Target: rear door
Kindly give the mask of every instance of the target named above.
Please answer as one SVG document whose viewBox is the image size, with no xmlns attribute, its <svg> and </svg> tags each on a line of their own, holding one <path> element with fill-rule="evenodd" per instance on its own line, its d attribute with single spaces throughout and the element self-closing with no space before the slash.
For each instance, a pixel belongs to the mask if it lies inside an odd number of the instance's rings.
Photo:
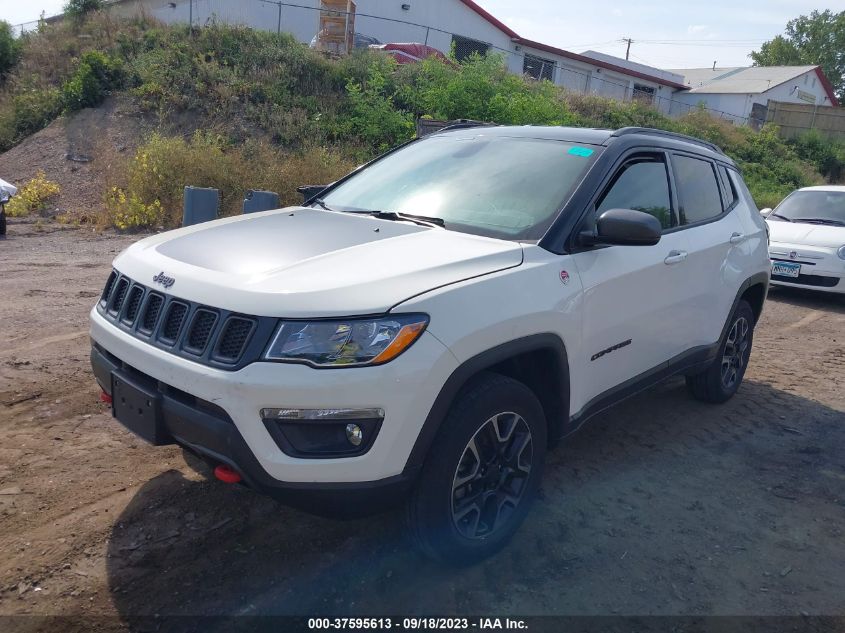
<svg viewBox="0 0 845 633">
<path fill-rule="evenodd" d="M 712 344 L 718 341 L 746 269 L 742 254 L 746 237 L 743 225 L 735 209 L 738 203 L 738 195 L 726 173 L 722 174 L 724 168 L 705 158 L 681 153 L 672 153 L 671 160 L 678 195 L 680 225 L 675 231 L 686 234 L 689 251 L 686 282 L 697 289 L 690 297 L 692 310 L 689 316 L 687 332 L 687 344 L 688 348 Z"/>
<path fill-rule="evenodd" d="M 584 288 L 583 325 L 584 357 L 579 365 L 585 368 L 587 389 L 582 406 L 593 398 L 666 363 L 670 359 L 684 350 L 687 340 L 685 319 L 692 290 L 688 282 L 689 267 L 686 233 L 678 230 L 679 224 L 676 199 L 672 191 L 667 155 L 660 151 L 636 151 L 626 156 L 600 191 L 579 230 L 592 230 L 599 215 L 610 208 L 627 208 L 651 213 L 661 221 L 665 233 L 655 246 L 599 246 L 573 254 Z"/>
</svg>

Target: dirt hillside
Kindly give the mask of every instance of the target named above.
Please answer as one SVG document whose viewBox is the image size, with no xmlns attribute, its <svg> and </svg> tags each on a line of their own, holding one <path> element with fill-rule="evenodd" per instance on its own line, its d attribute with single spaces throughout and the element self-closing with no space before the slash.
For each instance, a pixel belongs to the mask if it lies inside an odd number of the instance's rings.
<svg viewBox="0 0 845 633">
<path fill-rule="evenodd" d="M 127 99 L 111 98 L 100 107 L 83 110 L 68 117 L 61 117 L 46 128 L 22 141 L 19 145 L 0 155 L 0 177 L 20 187 L 34 177 L 40 170 L 44 171 L 48 179 L 59 184 L 61 192 L 45 213 L 51 216 L 63 213 L 95 212 L 102 209 L 107 176 L 115 163 L 125 156 L 130 156 L 152 124 Z"/>
</svg>

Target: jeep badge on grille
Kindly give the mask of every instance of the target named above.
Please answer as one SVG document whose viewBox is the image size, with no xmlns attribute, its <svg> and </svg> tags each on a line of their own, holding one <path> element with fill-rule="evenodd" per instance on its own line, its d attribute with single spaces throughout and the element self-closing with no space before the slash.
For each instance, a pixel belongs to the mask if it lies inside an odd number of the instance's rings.
<svg viewBox="0 0 845 633">
<path fill-rule="evenodd" d="M 153 277 L 153 282 L 161 285 L 167 289 L 174 285 L 175 279 L 171 277 L 165 275 L 163 271 L 157 275 Z"/>
</svg>

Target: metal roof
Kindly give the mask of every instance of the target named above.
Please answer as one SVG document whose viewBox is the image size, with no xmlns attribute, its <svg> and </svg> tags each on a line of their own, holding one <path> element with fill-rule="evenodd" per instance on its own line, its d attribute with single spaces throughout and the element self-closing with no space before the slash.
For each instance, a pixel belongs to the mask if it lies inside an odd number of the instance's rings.
<svg viewBox="0 0 845 633">
<path fill-rule="evenodd" d="M 684 77 L 684 83 L 689 86 L 691 93 L 748 94 L 759 94 L 815 70 L 818 66 L 759 66 L 747 67 L 676 69 L 671 71 Z"/>
</svg>

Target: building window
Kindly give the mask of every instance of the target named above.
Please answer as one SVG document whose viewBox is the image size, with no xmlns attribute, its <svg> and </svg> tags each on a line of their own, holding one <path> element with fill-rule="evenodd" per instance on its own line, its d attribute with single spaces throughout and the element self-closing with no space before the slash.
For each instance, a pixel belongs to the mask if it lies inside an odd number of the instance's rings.
<svg viewBox="0 0 845 633">
<path fill-rule="evenodd" d="M 633 91 L 633 100 L 648 104 L 653 103 L 656 90 L 653 86 L 649 86 L 635 83 Z"/>
<path fill-rule="evenodd" d="M 523 67 L 523 73 L 538 80 L 547 80 L 553 82 L 555 61 L 532 55 L 525 55 Z"/>
<path fill-rule="evenodd" d="M 467 59 L 475 53 L 484 56 L 489 52 L 490 44 L 469 38 L 464 37 L 457 35 L 453 35 L 452 41 L 455 57 L 459 62 Z"/>
</svg>

